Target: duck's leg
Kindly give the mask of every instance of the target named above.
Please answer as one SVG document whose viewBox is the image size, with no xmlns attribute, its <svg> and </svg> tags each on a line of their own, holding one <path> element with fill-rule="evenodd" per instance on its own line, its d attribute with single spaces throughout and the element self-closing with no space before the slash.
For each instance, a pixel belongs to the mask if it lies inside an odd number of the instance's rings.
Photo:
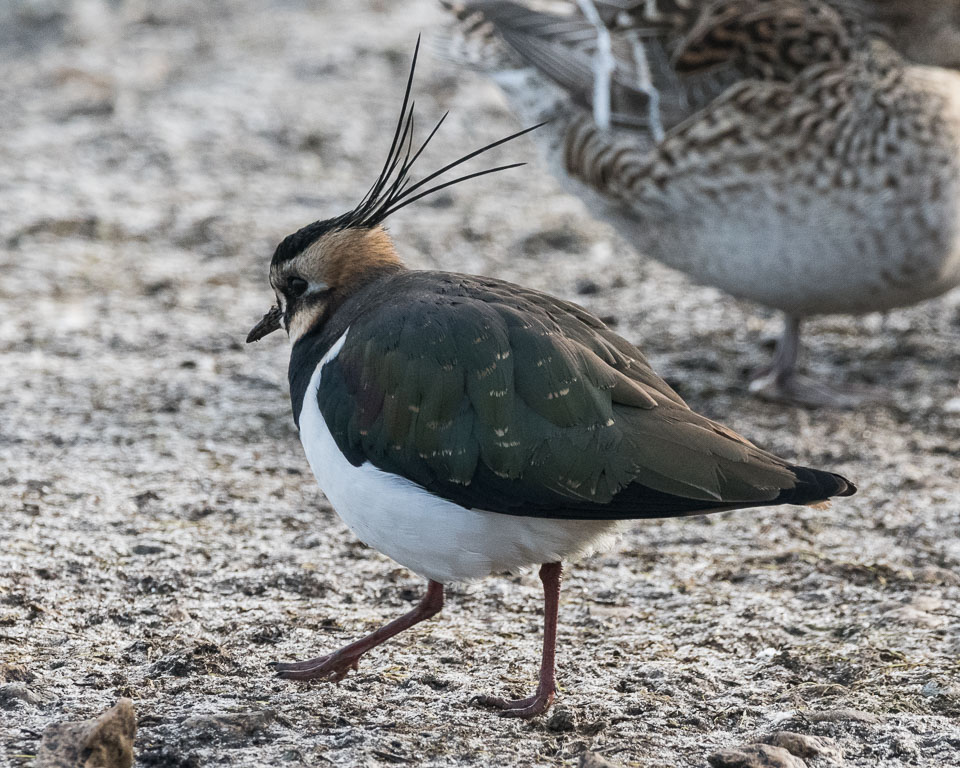
<svg viewBox="0 0 960 768">
<path fill-rule="evenodd" d="M 785 315 L 784 329 L 778 341 L 771 365 L 754 375 L 749 386 L 751 392 L 765 400 L 809 407 L 853 408 L 870 399 L 868 392 L 844 392 L 797 373 L 796 366 L 799 352 L 801 319 L 795 316 Z"/>
<path fill-rule="evenodd" d="M 556 692 L 555 669 L 555 654 L 559 598 L 562 568 L 561 563 L 556 562 L 542 565 L 539 572 L 544 591 L 544 634 L 541 664 L 538 687 L 533 696 L 517 700 L 511 700 L 490 696 L 480 696 L 476 699 L 479 704 L 501 710 L 501 716 L 508 717 L 531 718 L 545 712 L 553 703 Z"/>
<path fill-rule="evenodd" d="M 601 130 L 609 129 L 611 122 L 611 82 L 616 63 L 612 51 L 610 35 L 603 21 L 592 0 L 577 0 L 578 5 L 585 18 L 596 28 L 596 34 L 597 48 L 594 60 L 594 85 L 593 108 L 594 121 Z"/>
<path fill-rule="evenodd" d="M 274 663 L 273 666 L 280 678 L 295 680 L 322 680 L 340 682 L 351 669 L 357 669 L 359 660 L 363 654 L 404 630 L 439 613 L 443 605 L 443 584 L 430 580 L 424 596 L 415 608 L 361 639 L 325 656 L 297 663 Z"/>
</svg>

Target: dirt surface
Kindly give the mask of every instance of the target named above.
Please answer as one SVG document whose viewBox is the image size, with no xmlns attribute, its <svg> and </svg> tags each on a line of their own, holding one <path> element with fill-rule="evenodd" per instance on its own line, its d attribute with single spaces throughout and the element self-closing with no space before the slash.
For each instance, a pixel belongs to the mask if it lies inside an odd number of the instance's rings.
<svg viewBox="0 0 960 768">
<path fill-rule="evenodd" d="M 285 342 L 278 335 L 246 348 L 243 335 L 272 302 L 265 274 L 275 242 L 304 223 L 351 208 L 380 168 L 417 31 L 429 38 L 443 18 L 433 2 L 14 0 L 0 8 L 0 549 L 0 765 L 29 765 L 49 724 L 91 718 L 129 696 L 138 712 L 137 765 L 572 765 L 587 748 L 622 766 L 706 766 L 708 756 L 786 730 L 834 739 L 849 767 L 960 765 L 960 292 L 884 318 L 827 318 L 810 324 L 804 365 L 817 377 L 882 391 L 881 403 L 852 412 L 815 412 L 760 403 L 745 394 L 745 373 L 766 361 L 779 320 L 639 258 L 544 174 L 532 141 L 521 140 L 493 159 L 533 159 L 531 166 L 453 190 L 398 215 L 390 228 L 410 265 L 495 275 L 578 300 L 637 342 L 693 406 L 792 460 L 841 471 L 859 483 L 862 492 L 823 511 L 785 507 L 638 525 L 615 549 L 569 568 L 561 605 L 558 702 L 553 715 L 530 722 L 505 721 L 470 703 L 474 693 L 527 694 L 534 685 L 540 642 L 540 591 L 535 576 L 506 577 L 454 588 L 441 616 L 369 655 L 340 686 L 292 684 L 272 678 L 268 662 L 325 653 L 409 608 L 423 589 L 420 579 L 355 541 L 317 490 L 297 439 L 287 399 Z M 426 54 L 416 87 L 421 130 L 447 108 L 452 113 L 423 168 L 517 129 L 494 86 Z"/>
</svg>

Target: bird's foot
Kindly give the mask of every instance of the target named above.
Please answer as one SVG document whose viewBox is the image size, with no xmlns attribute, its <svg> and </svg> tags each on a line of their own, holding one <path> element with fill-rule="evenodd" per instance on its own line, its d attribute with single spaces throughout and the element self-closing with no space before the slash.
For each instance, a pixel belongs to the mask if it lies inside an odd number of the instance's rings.
<svg viewBox="0 0 960 768">
<path fill-rule="evenodd" d="M 537 693 L 524 699 L 510 700 L 498 697 L 483 695 L 476 696 L 473 700 L 482 706 L 500 710 L 499 716 L 529 719 L 544 713 L 550 708 L 555 698 L 555 690 L 542 690 L 538 688 Z"/>
<path fill-rule="evenodd" d="M 755 375 L 750 382 L 749 391 L 763 400 L 811 408 L 853 409 L 877 400 L 876 394 L 866 389 L 839 389 L 807 377 L 796 374 L 785 376 L 774 370 L 765 370 Z"/>
<path fill-rule="evenodd" d="M 439 612 L 443 605 L 443 585 L 431 580 L 428 584 L 427 592 L 415 608 L 364 637 L 328 655 L 301 662 L 272 664 L 279 678 L 291 680 L 318 680 L 340 682 L 350 671 L 358 668 L 359 659 L 367 652 L 399 633 Z"/>
<path fill-rule="evenodd" d="M 361 654 L 344 653 L 343 649 L 324 656 L 304 661 L 287 663 L 275 662 L 271 665 L 280 679 L 297 680 L 315 680 L 330 681 L 338 683 L 352 670 L 357 670 Z"/>
</svg>

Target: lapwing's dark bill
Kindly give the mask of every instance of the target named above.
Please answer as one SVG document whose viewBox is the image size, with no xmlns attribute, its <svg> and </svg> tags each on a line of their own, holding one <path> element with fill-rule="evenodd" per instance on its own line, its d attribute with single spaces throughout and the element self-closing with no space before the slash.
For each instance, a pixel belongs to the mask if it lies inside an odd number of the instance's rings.
<svg viewBox="0 0 960 768">
<path fill-rule="evenodd" d="M 369 649 L 442 609 L 444 584 L 539 566 L 545 594 L 544 648 L 538 688 L 532 697 L 515 701 L 483 696 L 480 701 L 511 716 L 530 717 L 545 711 L 555 698 L 554 653 L 561 564 L 598 547 L 627 521 L 780 504 L 814 504 L 854 493 L 854 485 L 839 475 L 792 465 L 693 411 L 655 374 L 640 351 L 583 308 L 545 294 L 493 278 L 406 269 L 382 224 L 390 214 L 437 189 L 503 168 L 484 170 L 429 187 L 444 172 L 526 131 L 481 148 L 412 184 L 409 170 L 439 126 L 413 152 L 413 108 L 410 102 L 416 52 L 396 132 L 380 176 L 354 211 L 307 226 L 281 241 L 272 259 L 269 278 L 278 302 L 250 332 L 249 342 L 284 327 L 293 343 L 288 376 L 294 418 L 317 482 L 344 521 L 361 540 L 429 580 L 426 595 L 415 609 L 362 639 L 321 658 L 276 665 L 281 678 L 340 681 Z"/>
</svg>

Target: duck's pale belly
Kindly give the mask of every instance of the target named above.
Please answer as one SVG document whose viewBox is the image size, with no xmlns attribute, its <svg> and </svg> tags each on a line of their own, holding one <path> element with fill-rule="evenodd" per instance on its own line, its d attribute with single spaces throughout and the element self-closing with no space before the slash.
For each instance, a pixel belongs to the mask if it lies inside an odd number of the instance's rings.
<svg viewBox="0 0 960 768">
<path fill-rule="evenodd" d="M 581 195 L 595 212 L 612 223 L 641 252 L 690 275 L 695 281 L 721 288 L 732 295 L 801 317 L 822 314 L 861 314 L 907 306 L 942 294 L 960 284 L 960 199 L 940 212 L 942 221 L 924 220 L 918 212 L 896 214 L 878 210 L 856 216 L 829 198 L 814 198 L 801 207 L 794 200 L 778 201 L 767 190 L 757 190 L 755 199 L 748 192 L 719 206 L 707 202 L 680 215 L 670 209 L 632 211 L 622 204 L 615 205 L 581 189 Z M 933 220 L 936 214 L 925 211 Z"/>
<path fill-rule="evenodd" d="M 493 573 L 523 570 L 535 565 L 575 558 L 606 545 L 624 524 L 619 521 L 561 520 L 507 515 L 462 507 L 432 495 L 411 481 L 379 470 L 368 462 L 358 467 L 351 464 L 339 450 L 319 410 L 317 395 L 324 365 L 335 357 L 346 339 L 346 332 L 323 358 L 306 391 L 300 417 L 300 439 L 317 482 L 341 518 L 360 540 L 420 575 L 442 583 L 474 580 Z"/>
</svg>

